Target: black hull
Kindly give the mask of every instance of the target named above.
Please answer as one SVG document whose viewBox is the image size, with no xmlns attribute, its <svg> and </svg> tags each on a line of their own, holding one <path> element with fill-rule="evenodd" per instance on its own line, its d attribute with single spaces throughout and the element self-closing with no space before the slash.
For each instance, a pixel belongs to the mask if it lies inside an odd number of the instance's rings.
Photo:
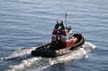
<svg viewBox="0 0 108 71">
<path fill-rule="evenodd" d="M 79 41 L 74 45 L 72 47 L 60 49 L 58 50 L 52 50 L 50 46 L 50 43 L 43 45 L 37 48 L 31 52 L 31 55 L 38 57 L 48 58 L 52 58 L 64 55 L 69 53 L 73 51 L 71 50 L 74 50 L 78 48 L 81 48 L 85 41 L 83 36 L 80 34 L 76 34 L 72 35 L 77 37 Z"/>
</svg>

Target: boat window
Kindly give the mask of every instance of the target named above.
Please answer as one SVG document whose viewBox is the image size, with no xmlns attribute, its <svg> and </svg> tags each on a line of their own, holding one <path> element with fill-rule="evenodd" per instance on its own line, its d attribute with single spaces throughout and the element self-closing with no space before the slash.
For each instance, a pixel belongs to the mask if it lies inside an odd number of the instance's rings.
<svg viewBox="0 0 108 71">
<path fill-rule="evenodd" d="M 68 39 L 72 39 L 72 35 L 70 35 L 69 34 Z"/>
<path fill-rule="evenodd" d="M 67 36 L 61 36 L 61 40 L 64 41 L 68 40 L 67 39 Z"/>
</svg>

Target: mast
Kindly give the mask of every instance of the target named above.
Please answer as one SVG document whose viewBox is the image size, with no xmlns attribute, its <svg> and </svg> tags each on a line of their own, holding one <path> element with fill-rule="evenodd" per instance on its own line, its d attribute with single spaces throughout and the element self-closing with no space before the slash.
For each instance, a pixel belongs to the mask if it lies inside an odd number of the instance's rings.
<svg viewBox="0 0 108 71">
<path fill-rule="evenodd" d="M 67 28 L 67 13 L 65 13 L 65 17 L 64 21 Z"/>
</svg>

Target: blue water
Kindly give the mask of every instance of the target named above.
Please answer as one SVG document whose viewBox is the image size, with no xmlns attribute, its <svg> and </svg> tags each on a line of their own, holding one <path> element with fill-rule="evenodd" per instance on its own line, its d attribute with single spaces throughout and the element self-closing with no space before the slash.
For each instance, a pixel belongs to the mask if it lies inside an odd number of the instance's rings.
<svg viewBox="0 0 108 71">
<path fill-rule="evenodd" d="M 68 25 L 72 26 L 73 32 L 74 33 L 81 33 L 85 36 L 86 40 L 96 45 L 98 47 L 90 54 L 88 59 L 80 60 L 73 62 L 69 62 L 52 66 L 42 70 L 43 71 L 89 71 L 107 71 L 108 69 L 108 23 L 108 1 L 106 0 L 0 0 L 0 58 L 5 57 L 10 55 L 8 54 L 19 49 L 23 49 L 24 48 L 29 49 L 33 47 L 35 47 L 39 45 L 47 42 L 50 41 L 52 29 L 56 22 L 56 20 L 60 20 L 64 19 L 64 14 L 67 13 L 68 13 Z M 9 61 L 11 62 L 6 62 L 0 63 L 0 71 L 2 71 L 9 70 L 11 65 L 15 66 L 14 65 L 14 62 Z M 41 67 L 46 64 L 38 62 L 41 64 L 37 64 L 39 63 L 33 65 L 28 68 L 24 69 L 26 71 L 38 71 L 37 67 Z M 18 63 L 17 59 L 16 61 L 16 65 Z"/>
</svg>

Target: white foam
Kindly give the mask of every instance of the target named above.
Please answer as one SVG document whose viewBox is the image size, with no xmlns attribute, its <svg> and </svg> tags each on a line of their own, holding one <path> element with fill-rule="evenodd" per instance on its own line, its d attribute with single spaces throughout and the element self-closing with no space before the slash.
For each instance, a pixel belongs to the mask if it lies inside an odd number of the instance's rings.
<svg viewBox="0 0 108 71">
<path fill-rule="evenodd" d="M 23 57 L 27 55 L 30 55 L 32 50 L 36 49 L 34 48 L 30 48 L 32 49 L 18 49 L 18 50 L 11 53 L 6 57 L 4 57 L 0 58 L 0 62 L 7 61 L 5 60 L 10 60 L 14 58 L 16 58 L 20 57 L 18 58 Z"/>
<path fill-rule="evenodd" d="M 17 65 L 13 64 L 15 65 L 9 65 L 9 70 L 6 71 L 20 71 L 28 67 L 29 67 L 38 60 L 41 58 L 32 57 L 31 55 L 31 51 L 35 49 L 37 47 L 33 47 L 30 49 L 25 49 L 27 48 L 19 49 L 11 53 L 6 57 L 4 57 L 0 58 L 0 62 L 4 62 L 9 61 L 14 62 L 15 60 L 16 64 Z M 20 62 L 18 61 L 20 63 L 17 63 L 17 59 L 21 61 Z"/>
<path fill-rule="evenodd" d="M 11 69 L 6 71 L 20 71 L 28 67 L 29 67 L 38 60 L 41 58 L 32 57 L 31 55 L 31 51 L 35 49 L 36 48 L 32 48 L 30 49 L 20 49 L 11 53 L 11 54 L 7 57 L 2 58 L 2 61 L 13 61 L 13 59 L 16 59 L 16 61 L 17 62 L 17 59 L 19 59 L 21 60 L 20 63 L 17 63 L 15 64 L 17 65 L 13 64 L 15 65 L 9 65 L 10 68 Z M 28 56 L 30 57 L 27 57 Z"/>
<path fill-rule="evenodd" d="M 97 48 L 96 47 L 96 46 L 89 42 L 85 42 L 86 47 L 87 45 L 93 49 Z"/>
<path fill-rule="evenodd" d="M 30 58 L 26 60 L 24 60 L 20 63 L 19 64 L 10 66 L 11 69 L 7 71 L 19 71 L 23 70 L 28 67 L 29 67 L 38 60 L 41 58 L 32 57 L 34 58 Z"/>
<path fill-rule="evenodd" d="M 59 63 L 67 62 L 68 61 L 76 59 L 80 59 L 84 57 L 86 55 L 86 51 L 82 48 L 80 49 L 74 50 L 73 52 L 62 56 L 50 59 L 50 63 L 51 65 Z"/>
<path fill-rule="evenodd" d="M 39 66 L 39 67 L 31 71 L 43 71 L 49 67 L 51 66 L 49 64 L 44 66 Z"/>
<path fill-rule="evenodd" d="M 86 42 L 82 47 L 82 48 L 77 49 L 70 53 L 59 57 L 49 59 L 50 64 L 53 65 L 54 64 L 66 62 L 72 60 L 84 58 L 88 58 L 88 53 L 91 52 L 95 47 L 96 49 L 96 46 L 88 42 Z"/>
<path fill-rule="evenodd" d="M 20 50 L 13 52 L 7 57 L 2 58 L 1 60 L 4 61 L 10 59 L 11 60 L 13 58 L 23 58 L 20 63 L 19 63 L 15 65 L 10 65 L 10 70 L 7 71 L 19 71 L 24 70 L 24 69 L 29 67 L 33 64 L 36 63 L 37 60 L 42 59 L 40 58 L 32 57 L 32 56 L 29 58 L 25 58 L 23 57 L 25 56 L 26 57 L 26 55 L 30 55 L 32 50 L 36 49 L 34 48 L 30 48 L 32 49 L 26 49 Z M 93 49 L 97 46 L 94 46 L 93 44 L 86 42 L 85 45 L 82 46 L 82 48 L 77 49 L 70 53 L 59 57 L 49 59 L 49 61 L 50 65 L 53 65 L 54 64 L 66 62 L 72 60 L 84 58 L 87 58 L 89 56 L 87 54 Z M 50 66 L 49 65 L 45 65 L 47 66 L 42 66 L 40 69 L 40 67 L 35 70 L 36 71 L 41 71 L 41 70 L 46 68 Z"/>
</svg>

